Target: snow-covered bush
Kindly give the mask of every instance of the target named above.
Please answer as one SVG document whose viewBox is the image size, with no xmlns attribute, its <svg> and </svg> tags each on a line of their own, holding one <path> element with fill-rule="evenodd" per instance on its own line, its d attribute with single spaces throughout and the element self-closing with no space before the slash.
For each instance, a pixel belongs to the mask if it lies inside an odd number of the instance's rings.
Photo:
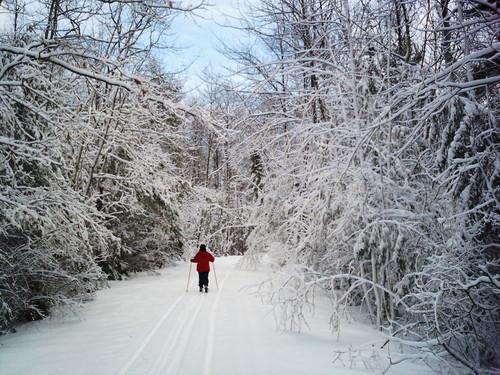
<svg viewBox="0 0 500 375">
<path fill-rule="evenodd" d="M 89 298 L 95 290 L 105 282 L 105 275 L 97 265 L 92 251 L 99 251 L 115 242 L 116 238 L 103 226 L 104 218 L 77 194 L 72 191 L 61 176 L 61 165 L 53 161 L 53 152 L 57 148 L 56 143 L 49 139 L 30 140 L 10 139 L 3 138 L 0 142 L 0 156 L 8 162 L 2 164 L 0 182 L 1 209 L 0 218 L 0 292 L 2 296 L 2 314 L 0 318 L 0 330 L 8 329 L 16 320 L 36 319 L 46 316 L 53 306 L 63 304 L 74 304 Z"/>
<path fill-rule="evenodd" d="M 337 306 L 361 306 L 377 327 L 387 332 L 389 339 L 414 347 L 431 363 L 429 352 L 445 373 L 464 368 L 474 373 L 493 373 L 499 369 L 498 339 L 498 283 L 499 183 L 498 82 L 498 12 L 491 4 L 464 1 L 428 2 L 339 3 L 331 1 L 303 3 L 262 1 L 242 23 L 273 57 L 267 60 L 259 49 L 237 55 L 248 68 L 246 73 L 253 84 L 252 91 L 262 101 L 247 122 L 263 124 L 254 138 L 267 168 L 259 204 L 254 206 L 249 222 L 256 224 L 248 238 L 249 258 L 258 260 L 261 252 L 269 252 L 284 272 L 277 272 L 269 297 L 283 313 L 278 320 L 281 327 L 296 328 L 312 302 L 309 297 L 314 287 L 329 291 Z M 334 309 L 331 321 L 336 321 L 340 310 Z"/>
</svg>

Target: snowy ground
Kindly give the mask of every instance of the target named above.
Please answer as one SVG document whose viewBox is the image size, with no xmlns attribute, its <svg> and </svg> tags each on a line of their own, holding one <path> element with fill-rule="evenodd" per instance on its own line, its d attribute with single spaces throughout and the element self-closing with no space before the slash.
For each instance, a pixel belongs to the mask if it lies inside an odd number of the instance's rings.
<svg viewBox="0 0 500 375">
<path fill-rule="evenodd" d="M 199 375 L 282 375 L 307 374 L 364 375 L 378 373 L 369 370 L 358 360 L 332 363 L 335 356 L 335 350 L 344 350 L 352 345 L 383 341 L 369 325 L 343 323 L 339 341 L 329 330 L 327 304 L 317 310 L 308 330 L 299 334 L 278 332 L 269 306 L 265 306 L 246 286 L 258 284 L 266 275 L 262 272 L 243 271 L 236 268 L 238 257 L 216 259 L 216 268 L 219 287 L 217 291 L 212 271 L 210 281 L 211 292 L 202 294 L 197 291 L 197 274 L 193 271 L 188 294 L 186 288 L 189 265 L 185 263 L 163 270 L 160 276 L 139 275 L 127 281 L 113 282 L 111 288 L 98 292 L 96 301 L 86 305 L 81 318 L 66 316 L 20 326 L 17 333 L 0 337 L 0 374 L 5 375 Z M 432 374 L 428 367 L 405 361 L 392 367 L 388 373 L 395 375 Z M 380 352 L 375 358 L 368 356 L 364 363 L 386 362 L 386 352 Z"/>
</svg>

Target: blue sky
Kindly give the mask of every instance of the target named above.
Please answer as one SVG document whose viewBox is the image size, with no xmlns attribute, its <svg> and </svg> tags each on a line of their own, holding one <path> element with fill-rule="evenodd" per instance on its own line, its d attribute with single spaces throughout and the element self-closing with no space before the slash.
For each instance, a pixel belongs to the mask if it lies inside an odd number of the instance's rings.
<svg viewBox="0 0 500 375">
<path fill-rule="evenodd" d="M 233 29 L 225 28 L 217 24 L 227 24 L 227 16 L 231 16 L 235 17 L 239 14 L 238 7 L 238 0 L 210 0 L 211 6 L 207 6 L 207 10 L 196 12 L 201 17 L 194 17 L 191 15 L 180 15 L 173 21 L 172 30 L 176 37 L 176 45 L 185 48 L 174 55 L 170 55 L 164 60 L 167 65 L 167 70 L 171 70 L 170 66 L 176 69 L 191 64 L 185 75 L 189 76 L 187 84 L 190 88 L 196 86 L 201 82 L 199 76 L 205 67 L 211 65 L 214 70 L 223 70 L 223 66 L 227 66 L 230 62 L 215 49 L 218 43 L 218 37 L 225 40 L 233 38 L 237 32 Z"/>
</svg>

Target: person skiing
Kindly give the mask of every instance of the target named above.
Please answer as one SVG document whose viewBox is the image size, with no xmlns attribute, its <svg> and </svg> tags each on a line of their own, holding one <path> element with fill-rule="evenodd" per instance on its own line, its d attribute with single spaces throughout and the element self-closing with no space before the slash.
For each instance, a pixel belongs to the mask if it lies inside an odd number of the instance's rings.
<svg viewBox="0 0 500 375">
<path fill-rule="evenodd" d="M 206 293 L 208 293 L 209 276 L 210 268 L 209 262 L 214 262 L 215 260 L 214 256 L 206 250 L 206 245 L 201 243 L 198 253 L 193 257 L 190 262 L 197 263 L 197 269 L 199 276 L 199 291 L 203 293 L 203 286 Z"/>
</svg>

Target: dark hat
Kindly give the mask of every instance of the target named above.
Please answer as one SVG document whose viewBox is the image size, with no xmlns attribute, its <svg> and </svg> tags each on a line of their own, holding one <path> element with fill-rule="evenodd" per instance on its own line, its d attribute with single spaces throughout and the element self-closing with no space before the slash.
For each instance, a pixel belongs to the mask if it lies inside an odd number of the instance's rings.
<svg viewBox="0 0 500 375">
<path fill-rule="evenodd" d="M 200 251 L 206 251 L 206 245 L 205 244 L 201 244 L 200 247 Z"/>
</svg>

